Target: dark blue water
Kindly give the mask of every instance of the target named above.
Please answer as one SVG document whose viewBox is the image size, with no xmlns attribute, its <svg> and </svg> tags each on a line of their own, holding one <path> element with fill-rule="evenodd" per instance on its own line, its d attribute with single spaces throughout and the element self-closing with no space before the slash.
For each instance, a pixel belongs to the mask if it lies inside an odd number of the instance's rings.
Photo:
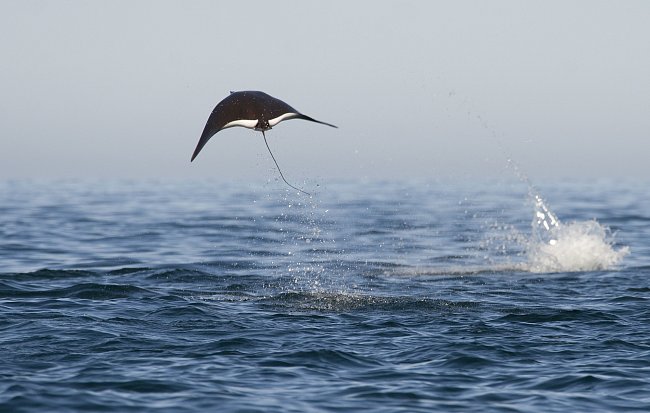
<svg viewBox="0 0 650 413">
<path fill-rule="evenodd" d="M 319 187 L 311 199 L 288 191 L 276 181 L 260 187 L 226 185 L 214 182 L 58 182 L 0 182 L 0 412 L 146 411 L 184 412 L 511 411 L 515 412 L 650 411 L 650 191 L 645 184 L 626 181 L 583 182 L 540 185 L 540 192 L 566 227 L 576 230 L 558 240 L 557 249 L 533 260 L 531 244 L 547 242 L 533 237 L 534 208 L 527 198 L 528 189 L 516 182 L 459 184 L 437 182 L 330 184 Z M 590 222 L 612 232 L 594 235 L 580 225 Z"/>
</svg>

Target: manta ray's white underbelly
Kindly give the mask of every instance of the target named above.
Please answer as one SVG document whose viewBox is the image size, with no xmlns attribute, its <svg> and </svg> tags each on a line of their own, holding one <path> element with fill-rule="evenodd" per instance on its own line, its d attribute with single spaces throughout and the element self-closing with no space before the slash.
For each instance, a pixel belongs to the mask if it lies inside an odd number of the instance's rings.
<svg viewBox="0 0 650 413">
<path fill-rule="evenodd" d="M 257 124 L 258 124 L 258 120 L 256 119 L 242 119 L 238 120 L 232 121 L 226 124 L 222 129 L 233 127 L 240 126 L 252 129 L 254 129 Z"/>
<path fill-rule="evenodd" d="M 296 113 L 289 112 L 269 120 L 269 125 L 272 127 L 284 120 L 291 119 L 299 115 Z"/>
<path fill-rule="evenodd" d="M 252 129 L 255 129 L 259 122 L 258 119 L 241 119 L 228 122 L 222 129 L 239 126 Z M 268 121 L 269 126 L 272 127 L 284 120 L 291 119 L 296 117 L 300 114 L 289 112 L 281 115 Z"/>
</svg>

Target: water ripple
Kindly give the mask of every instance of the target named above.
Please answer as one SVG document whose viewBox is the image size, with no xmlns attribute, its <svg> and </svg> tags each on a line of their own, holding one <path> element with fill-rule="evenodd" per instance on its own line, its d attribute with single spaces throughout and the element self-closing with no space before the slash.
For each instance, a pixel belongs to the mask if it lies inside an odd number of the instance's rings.
<svg viewBox="0 0 650 413">
<path fill-rule="evenodd" d="M 650 229 L 646 224 L 648 197 L 643 191 L 601 186 L 592 194 L 578 186 L 550 192 L 558 210 L 579 222 L 597 215 L 598 222 L 619 228 L 614 249 L 629 245 L 631 253 L 615 266 L 594 270 L 531 273 L 524 241 L 530 240 L 532 211 L 521 205 L 526 188 L 400 183 L 342 184 L 309 199 L 286 191 L 274 192 L 202 183 L 0 183 L 0 393 L 0 411 L 17 412 L 57 411 L 158 412 L 250 411 L 255 412 L 331 412 L 354 411 L 399 412 L 462 411 L 490 412 L 647 411 L 650 404 L 650 310 L 647 305 L 650 288 Z"/>
</svg>

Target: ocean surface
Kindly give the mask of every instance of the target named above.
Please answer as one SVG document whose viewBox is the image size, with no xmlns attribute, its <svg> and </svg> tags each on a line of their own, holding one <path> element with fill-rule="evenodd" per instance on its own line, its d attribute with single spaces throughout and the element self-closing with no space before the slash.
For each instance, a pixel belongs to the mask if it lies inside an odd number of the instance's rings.
<svg viewBox="0 0 650 413">
<path fill-rule="evenodd" d="M 646 182 L 615 180 L 527 184 L 509 179 L 491 182 L 339 182 L 304 188 L 313 194 L 306 196 L 273 179 L 257 186 L 206 181 L 0 181 L 0 412 L 341 412 L 362 411 L 385 412 L 549 412 L 650 411 L 650 185 Z"/>
</svg>

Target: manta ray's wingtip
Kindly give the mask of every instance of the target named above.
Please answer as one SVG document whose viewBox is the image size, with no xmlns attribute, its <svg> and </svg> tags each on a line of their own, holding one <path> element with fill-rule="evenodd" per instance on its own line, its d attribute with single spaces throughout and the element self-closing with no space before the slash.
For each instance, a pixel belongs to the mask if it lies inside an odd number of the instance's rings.
<svg viewBox="0 0 650 413">
<path fill-rule="evenodd" d="M 337 127 L 336 125 L 325 122 L 319 121 L 315 121 L 318 123 L 322 123 L 320 124 L 326 125 L 331 127 L 336 128 L 338 129 L 338 125 Z"/>
<path fill-rule="evenodd" d="M 297 116 L 297 118 L 313 122 L 339 129 L 338 128 L 338 126 L 325 122 L 321 121 L 306 115 L 299 113 Z"/>
<path fill-rule="evenodd" d="M 193 153 L 191 157 L 190 163 L 191 162 L 195 161 L 194 160 L 198 155 L 200 151 L 200 148 L 197 147 Z"/>
</svg>

